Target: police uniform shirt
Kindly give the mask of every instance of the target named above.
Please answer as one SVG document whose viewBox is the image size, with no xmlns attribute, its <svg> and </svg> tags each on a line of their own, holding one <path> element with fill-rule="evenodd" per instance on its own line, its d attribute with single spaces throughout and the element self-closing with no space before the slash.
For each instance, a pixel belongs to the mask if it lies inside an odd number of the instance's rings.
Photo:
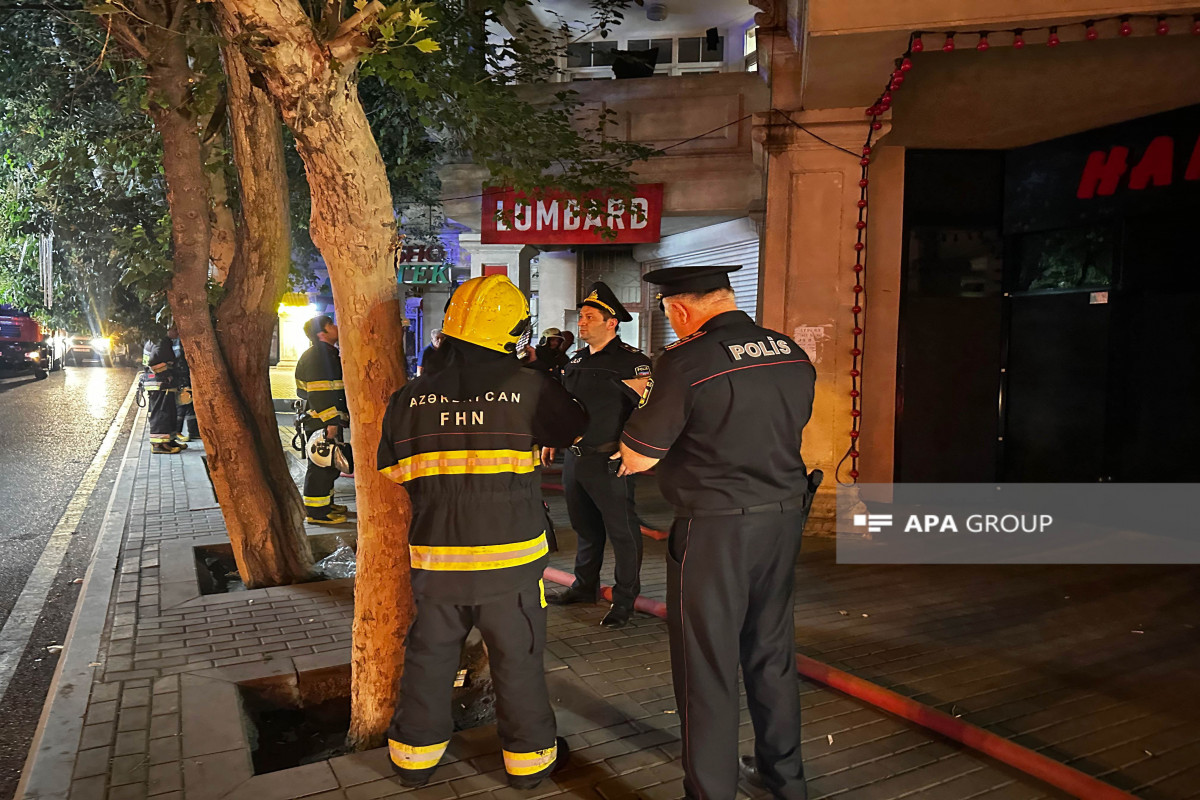
<svg viewBox="0 0 1200 800">
<path fill-rule="evenodd" d="M 418 597 L 455 605 L 478 605 L 537 583 L 549 558 L 536 454 L 537 446 L 563 447 L 570 444 L 586 425 L 586 411 L 570 394 L 546 374 L 522 368 L 517 359 L 474 352 L 463 346 L 438 372 L 413 379 L 392 396 L 384 417 L 377 466 L 388 478 L 404 485 L 412 499 L 413 515 L 409 533 L 413 588 Z"/>
<path fill-rule="evenodd" d="M 298 360 L 295 372 L 297 395 L 305 402 L 310 416 L 306 419 L 306 430 L 314 430 L 323 425 L 339 423 L 349 416 L 344 387 L 342 367 L 339 350 L 328 342 L 318 341 L 305 351 Z"/>
<path fill-rule="evenodd" d="M 651 360 L 636 348 L 622 342 L 618 335 L 597 353 L 592 353 L 589 347 L 585 346 L 577 350 L 564 369 L 563 384 L 567 390 L 582 402 L 589 414 L 590 422 L 580 446 L 593 447 L 618 441 L 622 428 L 639 401 L 639 394 L 622 381 L 651 377 Z"/>
<path fill-rule="evenodd" d="M 661 460 L 656 470 L 664 497 L 679 510 L 715 510 L 743 508 L 792 499 L 806 492 L 807 472 L 800 454 L 802 429 L 811 416 L 816 371 L 805 352 L 788 337 L 757 325 L 742 311 L 728 311 L 715 316 L 690 336 L 669 346 L 655 365 L 653 382 L 625 427 L 621 441 L 634 452 Z"/>
</svg>

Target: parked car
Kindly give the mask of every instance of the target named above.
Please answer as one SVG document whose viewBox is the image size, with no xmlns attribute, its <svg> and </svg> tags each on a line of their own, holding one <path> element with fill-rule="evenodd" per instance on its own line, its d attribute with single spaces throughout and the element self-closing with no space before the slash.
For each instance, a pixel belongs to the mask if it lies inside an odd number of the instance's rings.
<svg viewBox="0 0 1200 800">
<path fill-rule="evenodd" d="M 113 367 L 112 342 L 111 337 L 95 337 L 88 335 L 77 335 L 68 338 L 69 345 L 66 355 L 67 363 L 74 366 L 90 361 L 99 361 L 104 366 Z"/>
<path fill-rule="evenodd" d="M 63 351 L 62 343 L 51 336 L 44 335 L 40 325 L 24 311 L 9 305 L 0 305 L 0 368 L 32 372 L 39 380 L 47 377 L 48 372 L 62 368 Z"/>
</svg>

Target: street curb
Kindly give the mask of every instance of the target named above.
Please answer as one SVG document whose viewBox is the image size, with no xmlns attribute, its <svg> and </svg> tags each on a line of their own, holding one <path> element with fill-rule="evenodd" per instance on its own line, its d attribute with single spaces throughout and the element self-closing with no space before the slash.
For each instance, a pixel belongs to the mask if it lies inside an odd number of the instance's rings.
<svg viewBox="0 0 1200 800">
<path fill-rule="evenodd" d="M 71 785 L 73 768 L 88 703 L 99 650 L 117 572 L 119 555 L 131 509 L 137 462 L 144 436 L 145 419 L 134 403 L 127 413 L 134 413 L 134 421 L 71 622 L 64 641 L 64 648 L 53 678 L 15 796 L 22 800 L 67 800 Z"/>
</svg>

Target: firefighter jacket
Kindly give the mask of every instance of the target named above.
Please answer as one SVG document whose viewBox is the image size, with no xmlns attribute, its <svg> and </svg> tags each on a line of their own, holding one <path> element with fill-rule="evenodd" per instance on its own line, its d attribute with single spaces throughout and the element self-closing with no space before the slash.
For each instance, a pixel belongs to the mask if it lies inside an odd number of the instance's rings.
<svg viewBox="0 0 1200 800">
<path fill-rule="evenodd" d="M 309 434 L 328 425 L 347 425 L 349 418 L 339 351 L 332 345 L 319 340 L 304 352 L 297 363 L 295 374 L 297 395 L 303 401 L 306 414 L 303 421 L 305 432 Z"/>
<path fill-rule="evenodd" d="M 562 386 L 542 372 L 524 369 L 514 357 L 450 338 L 441 347 L 451 349 L 441 370 L 416 378 L 392 396 L 385 414 L 377 465 L 386 476 L 408 488 L 414 512 L 409 532 L 413 593 L 432 602 L 475 606 L 515 592 L 539 580 L 549 554 L 537 463 L 539 446 L 560 447 L 571 445 L 587 426 L 587 412 Z"/>
<path fill-rule="evenodd" d="M 171 340 L 167 337 L 160 340 L 147 340 L 144 346 L 142 363 L 145 370 L 142 384 L 145 391 L 155 391 L 176 389 L 178 385 L 175 370 L 175 362 L 176 358 Z"/>
<path fill-rule="evenodd" d="M 191 386 L 190 375 L 190 371 L 186 356 L 184 352 L 182 343 L 180 339 L 174 339 L 172 342 L 172 349 L 175 356 L 175 362 L 174 371 L 177 377 L 179 387 Z"/>
</svg>

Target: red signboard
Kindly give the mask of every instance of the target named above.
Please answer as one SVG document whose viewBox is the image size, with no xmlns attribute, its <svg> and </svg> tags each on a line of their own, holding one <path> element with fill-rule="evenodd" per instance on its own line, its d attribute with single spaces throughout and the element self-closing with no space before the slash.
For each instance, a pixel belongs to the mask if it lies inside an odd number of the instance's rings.
<svg viewBox="0 0 1200 800">
<path fill-rule="evenodd" d="M 487 244 L 557 244 L 561 245 L 654 243 L 659 241 L 663 203 L 663 184 L 642 184 L 634 186 L 634 195 L 630 203 L 614 197 L 608 200 L 603 211 L 589 215 L 579 200 L 560 193 L 548 193 L 538 199 L 522 202 L 523 195 L 508 189 L 496 188 L 486 189 L 483 198 L 481 242 Z M 603 199 L 603 192 L 588 196 Z"/>
</svg>

